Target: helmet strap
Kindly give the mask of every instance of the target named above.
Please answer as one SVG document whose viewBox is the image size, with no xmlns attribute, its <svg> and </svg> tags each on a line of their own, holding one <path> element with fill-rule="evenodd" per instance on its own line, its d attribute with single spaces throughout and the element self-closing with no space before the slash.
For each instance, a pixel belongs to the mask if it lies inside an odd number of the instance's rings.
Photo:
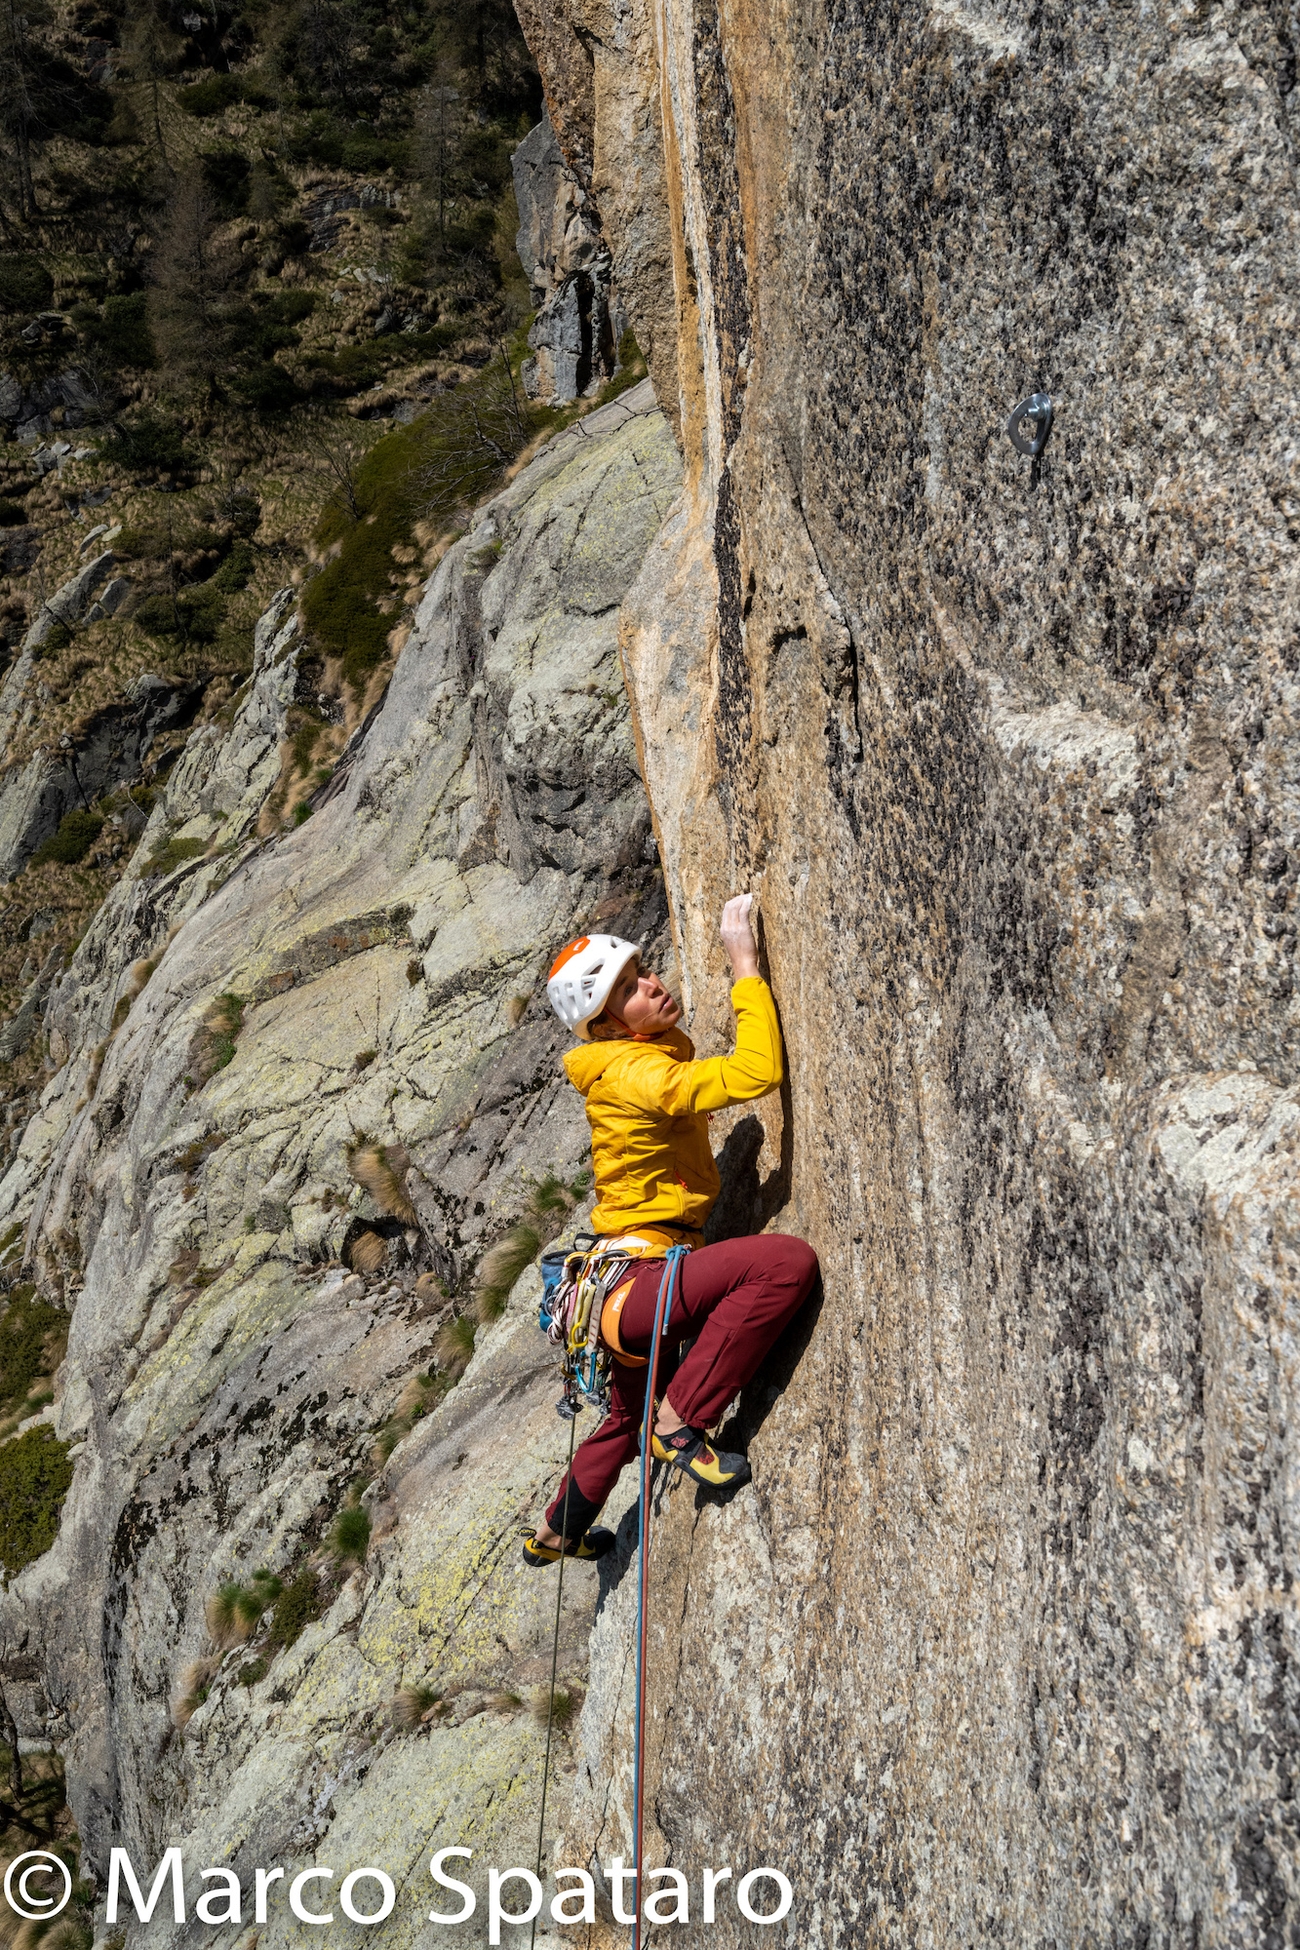
<svg viewBox="0 0 1300 1950">
<path fill-rule="evenodd" d="M 652 1040 L 642 1032 L 633 1032 L 624 1020 L 607 1004 L 603 1012 L 607 1016 L 613 1020 L 630 1040 L 643 1041 Z"/>
</svg>

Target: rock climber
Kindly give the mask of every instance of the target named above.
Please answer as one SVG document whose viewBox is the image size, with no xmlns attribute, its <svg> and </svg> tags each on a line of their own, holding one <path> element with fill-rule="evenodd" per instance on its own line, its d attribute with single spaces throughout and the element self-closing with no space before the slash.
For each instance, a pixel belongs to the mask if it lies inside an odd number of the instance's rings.
<svg viewBox="0 0 1300 1950">
<path fill-rule="evenodd" d="M 636 1262 L 635 1271 L 604 1301 L 599 1336 L 612 1357 L 611 1409 L 581 1445 L 541 1524 L 525 1537 L 524 1561 L 539 1567 L 566 1555 L 587 1560 L 603 1555 L 615 1542 L 611 1531 L 592 1527 L 621 1470 L 638 1455 L 649 1351 L 664 1256 L 673 1245 L 688 1246 L 661 1349 L 659 1373 L 667 1382 L 653 1419 L 652 1454 L 702 1485 L 727 1489 L 750 1480 L 747 1458 L 715 1449 L 707 1434 L 809 1294 L 819 1269 L 813 1249 L 796 1237 L 768 1233 L 704 1246 L 703 1227 L 721 1186 L 708 1135 L 709 1112 L 760 1098 L 782 1080 L 781 1040 L 771 991 L 759 973 L 749 893 L 726 902 L 719 931 L 732 968 L 737 1043 L 730 1055 L 700 1060 L 678 1024 L 682 1009 L 657 976 L 642 969 L 639 945 L 608 935 L 581 936 L 563 949 L 550 971 L 547 993 L 559 1018 L 581 1041 L 564 1059 L 567 1075 L 586 1100 L 597 1200 L 591 1218 L 592 1233 Z M 694 1343 L 679 1362 L 678 1342 Z"/>
</svg>

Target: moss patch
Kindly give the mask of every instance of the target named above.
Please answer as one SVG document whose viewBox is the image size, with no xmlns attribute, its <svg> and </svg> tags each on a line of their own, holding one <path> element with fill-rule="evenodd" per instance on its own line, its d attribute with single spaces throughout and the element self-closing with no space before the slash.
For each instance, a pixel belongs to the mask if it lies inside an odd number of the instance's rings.
<svg viewBox="0 0 1300 1950">
<path fill-rule="evenodd" d="M 309 1565 L 303 1567 L 284 1589 L 275 1602 L 268 1640 L 272 1646 L 284 1649 L 294 1644 L 306 1626 L 321 1615 L 317 1574 Z"/>
<path fill-rule="evenodd" d="M 202 856 L 207 850 L 207 842 L 196 838 L 185 837 L 166 840 L 150 855 L 143 868 L 143 877 L 156 877 L 165 875 L 184 863 Z"/>
<path fill-rule="evenodd" d="M 22 1405 L 37 1378 L 49 1375 L 61 1357 L 69 1324 L 69 1316 L 40 1298 L 31 1285 L 14 1288 L 0 1321 L 0 1415 Z"/>
<path fill-rule="evenodd" d="M 196 1082 L 204 1082 L 233 1060 L 248 998 L 228 991 L 218 996 L 210 1006 L 191 1044 L 189 1052 L 189 1071 Z"/>
<path fill-rule="evenodd" d="M 68 865 L 80 863 L 98 839 L 105 825 L 104 816 L 77 807 L 64 815 L 56 832 L 38 847 L 32 857 L 32 864 L 39 865 L 50 862 Z"/>
<path fill-rule="evenodd" d="M 62 1505 L 74 1473 L 67 1444 L 58 1441 L 49 1426 L 38 1426 L 0 1445 L 0 1566 L 10 1577 L 50 1549 L 56 1539 Z"/>
</svg>

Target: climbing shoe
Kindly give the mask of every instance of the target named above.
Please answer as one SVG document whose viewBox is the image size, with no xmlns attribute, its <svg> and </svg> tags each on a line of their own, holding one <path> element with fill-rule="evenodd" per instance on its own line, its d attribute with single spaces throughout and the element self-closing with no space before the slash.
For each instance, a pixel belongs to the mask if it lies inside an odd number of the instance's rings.
<svg viewBox="0 0 1300 1950">
<path fill-rule="evenodd" d="M 717 1451 L 708 1443 L 705 1432 L 684 1426 L 666 1437 L 652 1432 L 652 1453 L 655 1459 L 674 1463 L 698 1484 L 716 1488 L 728 1488 L 746 1484 L 751 1478 L 750 1464 L 742 1454 Z"/>
<path fill-rule="evenodd" d="M 538 1543 L 534 1531 L 525 1533 L 523 1556 L 525 1563 L 532 1568 L 541 1568 L 557 1562 L 561 1555 L 582 1561 L 592 1561 L 602 1557 L 614 1546 L 615 1538 L 613 1531 L 602 1528 L 592 1528 L 581 1538 L 567 1545 L 564 1550 Z"/>
</svg>

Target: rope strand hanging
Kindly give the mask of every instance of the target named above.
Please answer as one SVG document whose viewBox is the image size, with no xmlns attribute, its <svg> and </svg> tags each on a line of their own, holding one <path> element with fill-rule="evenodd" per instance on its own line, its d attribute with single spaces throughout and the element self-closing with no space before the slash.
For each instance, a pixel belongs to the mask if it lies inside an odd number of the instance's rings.
<svg viewBox="0 0 1300 1950">
<path fill-rule="evenodd" d="M 671 1315 L 673 1289 L 688 1248 L 679 1246 L 669 1249 L 657 1296 L 647 1381 L 646 1409 L 641 1442 L 639 1529 L 639 1569 L 636 1674 L 636 1705 L 634 1743 L 633 1864 L 635 1873 L 634 1896 L 633 1950 L 641 1950 L 642 1897 L 644 1726 L 651 1478 L 653 1457 L 652 1440 L 656 1383 L 661 1343 Z"/>
</svg>

